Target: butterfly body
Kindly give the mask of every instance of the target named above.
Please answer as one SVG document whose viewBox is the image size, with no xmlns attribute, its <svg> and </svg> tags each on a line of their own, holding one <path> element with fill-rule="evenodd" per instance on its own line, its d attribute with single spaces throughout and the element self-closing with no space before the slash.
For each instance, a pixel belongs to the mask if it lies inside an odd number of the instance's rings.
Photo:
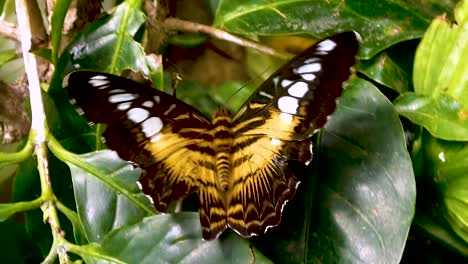
<svg viewBox="0 0 468 264">
<path fill-rule="evenodd" d="M 118 76 L 90 71 L 77 71 L 67 76 L 64 85 L 76 103 L 83 111 L 87 119 L 95 123 L 104 123 L 108 126 L 104 136 L 109 147 L 117 151 L 122 158 L 136 163 L 147 172 L 140 180 L 144 192 L 151 196 L 157 211 L 165 211 L 169 203 L 193 193 L 197 193 L 200 203 L 200 220 L 204 239 L 215 239 L 228 227 L 245 237 L 262 234 L 269 228 L 279 224 L 283 207 L 295 194 L 299 181 L 289 161 L 294 161 L 306 165 L 312 160 L 311 135 L 324 124 L 336 107 L 336 99 L 341 95 L 343 82 L 350 76 L 350 69 L 354 64 L 358 46 L 356 35 L 350 31 L 330 37 L 320 42 L 293 59 L 262 84 L 234 116 L 224 109 L 218 110 L 210 121 L 197 110 L 174 97 L 152 88 Z"/>
</svg>

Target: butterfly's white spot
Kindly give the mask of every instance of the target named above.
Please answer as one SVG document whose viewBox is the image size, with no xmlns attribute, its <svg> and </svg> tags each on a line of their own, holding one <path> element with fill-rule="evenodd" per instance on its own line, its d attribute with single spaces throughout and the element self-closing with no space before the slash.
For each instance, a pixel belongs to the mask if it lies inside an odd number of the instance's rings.
<svg viewBox="0 0 468 264">
<path fill-rule="evenodd" d="M 73 98 L 72 98 L 68 101 L 73 105 L 74 105 L 78 102 Z"/>
<path fill-rule="evenodd" d="M 126 90 L 120 89 L 112 89 L 114 90 L 110 90 L 109 93 L 114 94 L 118 93 L 122 93 L 126 92 Z"/>
<path fill-rule="evenodd" d="M 175 106 L 177 105 L 173 104 L 171 105 L 170 105 L 168 109 L 162 114 L 167 115 L 177 107 Z"/>
<path fill-rule="evenodd" d="M 323 54 L 323 55 L 328 53 L 335 48 L 337 44 L 333 41 L 329 39 L 323 41 L 317 45 L 317 54 Z"/>
<path fill-rule="evenodd" d="M 109 96 L 108 101 L 111 103 L 118 103 L 133 100 L 137 98 L 138 96 L 137 94 L 125 93 L 121 94 L 118 94 Z"/>
<path fill-rule="evenodd" d="M 288 93 L 292 96 L 299 98 L 301 98 L 307 93 L 308 89 L 309 91 L 307 83 L 300 81 L 294 84 L 288 89 Z"/>
<path fill-rule="evenodd" d="M 151 137 L 151 138 L 150 142 L 153 143 L 154 143 L 160 140 L 163 136 L 163 134 L 159 133 L 155 135 Z"/>
<path fill-rule="evenodd" d="M 70 79 L 70 74 L 69 74 L 65 76 L 62 82 L 62 87 L 68 87 L 69 77 Z"/>
<path fill-rule="evenodd" d="M 150 202 L 150 203 L 154 205 L 154 201 L 152 197 L 149 195 L 145 195 Z"/>
<path fill-rule="evenodd" d="M 278 75 L 277 77 L 274 77 L 273 80 L 274 85 L 277 86 L 279 79 Z"/>
<path fill-rule="evenodd" d="M 83 115 L 84 113 L 83 109 L 79 108 L 76 108 L 76 110 L 79 115 Z"/>
<path fill-rule="evenodd" d="M 310 73 L 306 74 L 302 74 L 301 77 L 305 80 L 309 81 L 313 81 L 316 77 L 314 74 Z"/>
<path fill-rule="evenodd" d="M 304 64 L 308 64 L 320 61 L 321 60 L 317 57 L 311 57 L 313 58 L 309 58 L 305 60 L 304 59 Z"/>
<path fill-rule="evenodd" d="M 285 88 L 289 86 L 293 81 L 285 79 L 281 81 L 281 86 Z"/>
<path fill-rule="evenodd" d="M 142 105 L 148 108 L 152 108 L 154 105 L 155 104 L 151 101 L 145 101 Z"/>
<path fill-rule="evenodd" d="M 139 189 L 142 190 L 143 188 L 140 182 L 138 180 L 136 183 Z"/>
<path fill-rule="evenodd" d="M 121 103 L 117 105 L 117 109 L 121 111 L 124 111 L 130 108 L 131 104 L 131 102 L 123 102 L 125 103 Z"/>
<path fill-rule="evenodd" d="M 135 123 L 139 123 L 148 118 L 150 112 L 142 108 L 132 108 L 127 112 L 127 116 L 131 121 Z"/>
<path fill-rule="evenodd" d="M 272 138 L 271 140 L 271 144 L 275 146 L 277 146 L 281 145 L 281 141 L 275 138 Z"/>
<path fill-rule="evenodd" d="M 156 96 L 158 95 L 154 96 L 154 99 L 157 104 L 161 103 L 160 102 L 160 96 Z"/>
<path fill-rule="evenodd" d="M 278 101 L 278 107 L 281 111 L 286 113 L 295 114 L 297 113 L 297 109 L 299 105 L 298 103 L 299 103 L 298 99 L 293 97 L 287 96 L 282 96 Z"/>
<path fill-rule="evenodd" d="M 297 68 L 296 71 L 299 74 L 307 73 L 318 72 L 321 70 L 322 66 L 320 63 L 312 63 L 308 64 L 305 64 Z"/>
<path fill-rule="evenodd" d="M 143 133 L 145 134 L 145 136 L 149 138 L 160 132 L 163 126 L 162 120 L 160 118 L 156 117 L 152 117 L 146 120 L 141 124 Z"/>
<path fill-rule="evenodd" d="M 306 160 L 304 164 L 307 166 L 309 165 L 312 160 L 312 158 L 308 159 L 310 160 Z M 310 153 L 313 153 L 313 145 L 311 144 L 309 144 L 309 149 Z M 312 136 L 311 134 L 310 136 Z"/>
<path fill-rule="evenodd" d="M 279 118 L 286 123 L 288 123 L 292 122 L 293 118 L 294 117 L 290 114 L 286 113 L 280 113 Z"/>
<path fill-rule="evenodd" d="M 91 76 L 90 80 L 108 80 L 107 76 L 103 75 L 96 75 L 92 77 Z"/>
<path fill-rule="evenodd" d="M 273 96 L 272 95 L 267 93 L 263 91 L 260 91 L 259 94 L 270 99 L 272 99 L 275 97 Z"/>
<path fill-rule="evenodd" d="M 109 83 L 110 83 L 107 77 L 108 76 L 101 75 L 97 75 L 92 77 L 91 77 L 88 82 L 91 85 L 95 87 L 98 87 L 98 89 L 104 89 L 108 87 L 109 87 Z"/>
</svg>

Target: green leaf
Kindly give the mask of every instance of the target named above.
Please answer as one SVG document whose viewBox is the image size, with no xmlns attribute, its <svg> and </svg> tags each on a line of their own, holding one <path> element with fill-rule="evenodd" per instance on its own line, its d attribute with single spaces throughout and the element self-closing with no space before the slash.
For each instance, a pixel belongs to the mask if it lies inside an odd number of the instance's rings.
<svg viewBox="0 0 468 264">
<path fill-rule="evenodd" d="M 406 148 L 403 130 L 399 118 L 392 105 L 373 85 L 360 79 L 355 79 L 350 82 L 341 99 L 337 111 L 326 126 L 321 147 L 323 152 L 320 158 L 320 174 L 317 185 L 318 198 L 317 202 L 319 210 L 314 217 L 318 218 L 316 227 L 309 235 L 309 245 L 308 260 L 319 259 L 330 260 L 325 262 L 398 263 L 401 257 L 415 210 L 415 183 L 410 158 Z"/>
<path fill-rule="evenodd" d="M 461 1 L 455 11 L 458 24 L 449 24 L 443 17 L 439 17 L 434 20 L 426 32 L 417 50 L 415 57 L 415 62 L 413 75 L 414 81 L 415 92 L 422 95 L 433 96 L 438 96 L 445 93 L 458 100 L 464 107 L 468 106 L 468 75 L 468 60 L 465 58 L 468 53 L 468 25 L 466 18 L 468 15 L 468 1 Z"/>
<path fill-rule="evenodd" d="M 17 264 L 26 263 L 40 263 L 42 260 L 42 256 L 34 241 L 30 238 L 26 232 L 24 225 L 11 221 L 7 221 L 0 224 L 0 234 L 2 234 L 2 238 L 0 241 L 0 245 L 2 256 L 2 263 L 13 263 Z"/>
<path fill-rule="evenodd" d="M 2 222 L 6 220 L 16 213 L 26 211 L 31 209 L 35 209 L 39 208 L 42 203 L 42 201 L 38 199 L 30 202 L 24 202 L 10 203 L 0 204 L 0 222 Z"/>
<path fill-rule="evenodd" d="M 432 135 L 438 138 L 449 140 L 464 141 L 468 141 L 468 119 L 466 116 L 466 110 L 463 110 L 459 102 L 447 94 L 441 94 L 437 97 L 432 97 L 410 93 L 406 93 L 397 98 L 394 102 L 395 107 L 399 113 L 412 121 L 412 122 L 422 126 L 428 130 Z"/>
<path fill-rule="evenodd" d="M 56 63 L 58 59 L 58 56 L 61 46 L 60 46 L 65 19 L 66 15 L 71 3 L 71 0 L 63 0 L 59 2 L 61 3 L 56 3 L 54 6 L 51 19 L 51 41 L 52 47 L 51 51 L 51 56 L 50 56 L 52 63 Z"/>
<path fill-rule="evenodd" d="M 362 63 L 359 69 L 359 72 L 363 73 L 369 78 L 376 82 L 392 89 L 400 94 L 408 91 L 409 87 L 409 79 L 405 71 L 394 62 L 391 57 L 389 57 L 387 53 L 382 53 L 382 54 Z"/>
<path fill-rule="evenodd" d="M 468 243 L 468 143 L 464 142 L 451 142 L 430 138 L 426 145 L 427 157 L 433 166 L 431 171 L 433 172 L 433 181 L 441 195 L 443 204 L 445 205 L 444 216 L 448 221 L 456 233 Z"/>
<path fill-rule="evenodd" d="M 178 84 L 176 91 L 177 98 L 195 107 L 206 116 L 210 116 L 214 113 L 218 106 L 218 105 L 213 99 L 209 92 L 208 88 L 204 86 L 191 81 L 185 80 L 181 80 Z"/>
<path fill-rule="evenodd" d="M 171 36 L 169 40 L 170 44 L 177 46 L 183 47 L 194 48 L 200 46 L 209 40 L 209 36 L 192 33 L 186 33 L 184 34 L 180 34 L 172 36 Z"/>
<path fill-rule="evenodd" d="M 100 151 L 98 152 L 80 155 L 75 155 L 67 162 L 71 169 L 74 191 L 76 199 L 77 209 L 84 231 L 89 242 L 97 242 L 101 240 L 105 234 L 123 225 L 127 225 L 135 223 L 139 221 L 144 217 L 154 213 L 154 208 L 148 199 L 141 191 L 136 183 L 141 173 L 140 168 L 135 168 L 129 163 L 120 159 L 114 151 Z"/>
<path fill-rule="evenodd" d="M 100 21 L 94 23 L 85 29 L 71 44 L 64 53 L 63 60 L 67 61 L 69 70 L 78 68 L 83 69 L 94 69 L 117 74 L 121 73 L 125 69 L 130 69 L 134 71 L 140 71 L 149 76 L 149 69 L 146 63 L 145 54 L 141 45 L 133 39 L 139 28 L 143 25 L 145 18 L 144 14 L 139 9 L 138 1 L 126 1 L 117 6 L 113 14 Z"/>
<path fill-rule="evenodd" d="M 434 213 L 428 214 L 422 214 L 418 212 L 413 222 L 415 226 L 416 225 L 426 233 L 424 237 L 429 237 L 436 240 L 441 244 L 451 250 L 459 252 L 463 256 L 468 257 L 468 244 L 462 239 L 454 233 L 452 229 L 448 227 L 446 222 L 440 223 L 439 219 L 434 219 L 435 217 Z M 435 204 L 431 204 L 432 208 L 436 209 L 435 214 L 441 215 L 443 211 L 436 211 L 439 206 Z M 452 259 L 453 251 L 449 258 Z M 424 243 L 431 242 L 426 240 Z M 439 252 L 434 252 L 434 254 L 441 253 Z M 434 262 L 437 263 L 443 263 L 441 262 Z"/>
<path fill-rule="evenodd" d="M 183 212 L 178 214 L 172 214 L 158 215 L 146 218 L 139 223 L 116 230 L 105 237 L 98 248 L 100 253 L 118 259 L 127 263 L 253 263 L 272 263 L 257 251 L 249 247 L 249 242 L 233 234 L 211 241 L 202 241 L 198 213 Z M 86 263 L 107 263 L 95 256 L 84 256 Z M 131 243 L 128 242 L 131 237 Z"/>
<path fill-rule="evenodd" d="M 249 35 L 306 34 L 316 38 L 322 38 L 333 33 L 352 30 L 360 32 L 362 39 L 361 57 L 369 58 L 392 45 L 406 40 L 418 38 L 422 36 L 432 17 L 445 11 L 440 8 L 444 5 L 435 3 L 421 7 L 421 3 L 406 1 L 379 1 L 377 5 L 375 2 L 349 1 L 344 2 L 340 1 L 276 0 L 239 0 L 235 1 L 220 1 L 214 21 L 215 26 L 233 33 Z"/>
<path fill-rule="evenodd" d="M 349 82 L 339 102 L 337 111 L 333 114 L 323 131 L 321 140 L 314 147 L 314 158 L 311 171 L 302 177 L 303 183 L 298 190 L 298 197 L 287 204 L 280 226 L 270 231 L 257 245 L 267 257 L 278 263 L 398 263 L 401 258 L 415 209 L 415 183 L 410 158 L 406 148 L 403 130 L 397 114 L 388 100 L 370 83 L 361 79 L 354 79 Z"/>
</svg>

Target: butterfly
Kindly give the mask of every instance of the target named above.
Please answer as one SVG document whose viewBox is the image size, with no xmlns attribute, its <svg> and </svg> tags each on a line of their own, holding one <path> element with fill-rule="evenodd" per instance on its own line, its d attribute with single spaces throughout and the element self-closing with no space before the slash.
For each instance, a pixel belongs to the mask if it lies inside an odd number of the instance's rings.
<svg viewBox="0 0 468 264">
<path fill-rule="evenodd" d="M 211 120 L 192 107 L 172 96 L 146 85 L 115 75 L 91 71 L 75 71 L 65 77 L 63 85 L 77 106 L 89 121 L 108 125 L 104 135 L 108 146 L 117 152 L 121 158 L 134 162 L 147 171 L 140 180 L 143 191 L 151 196 L 156 210 L 164 212 L 171 201 L 180 199 L 196 192 L 200 203 L 199 213 L 203 239 L 215 239 L 228 228 L 246 238 L 265 233 L 267 229 L 278 225 L 281 220 L 283 207 L 295 194 L 300 181 L 291 163 L 306 165 L 312 160 L 312 144 L 310 138 L 316 131 L 324 126 L 328 118 L 334 111 L 344 83 L 350 76 L 359 47 L 358 35 L 353 32 L 344 32 L 322 40 L 287 62 L 257 89 L 234 116 L 222 108 L 216 112 Z"/>
</svg>

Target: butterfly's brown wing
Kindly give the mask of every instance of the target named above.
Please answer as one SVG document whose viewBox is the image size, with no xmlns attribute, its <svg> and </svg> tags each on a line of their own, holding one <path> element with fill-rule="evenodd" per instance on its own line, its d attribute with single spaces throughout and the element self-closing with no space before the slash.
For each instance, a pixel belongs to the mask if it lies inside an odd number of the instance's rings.
<svg viewBox="0 0 468 264">
<path fill-rule="evenodd" d="M 77 71 L 70 74 L 65 78 L 64 87 L 68 90 L 73 102 L 81 109 L 87 119 L 92 122 L 106 124 L 107 128 L 104 134 L 107 144 L 110 148 L 116 150 L 121 158 L 135 162 L 146 171 L 145 176 L 140 179 L 144 192 L 152 197 L 155 208 L 164 213 L 170 201 L 179 199 L 191 193 L 196 192 L 200 200 L 200 218 L 205 239 L 214 238 L 226 228 L 226 220 L 225 203 L 220 192 L 214 169 L 214 155 L 211 145 L 212 138 L 210 122 L 195 109 L 174 97 L 147 86 L 128 79 L 108 74 L 89 71 Z"/>
<path fill-rule="evenodd" d="M 235 144 L 232 156 L 233 167 L 227 203 L 228 225 L 241 235 L 247 237 L 263 233 L 270 227 L 279 224 L 283 207 L 287 201 L 294 196 L 299 181 L 296 177 L 290 164 L 291 160 L 307 165 L 312 160 L 312 146 L 310 138 L 314 131 L 324 126 L 327 119 L 335 110 L 337 98 L 341 95 L 343 83 L 350 76 L 351 68 L 354 64 L 359 44 L 355 32 L 347 32 L 332 36 L 319 42 L 296 57 L 286 64 L 261 85 L 235 116 Z"/>
</svg>

